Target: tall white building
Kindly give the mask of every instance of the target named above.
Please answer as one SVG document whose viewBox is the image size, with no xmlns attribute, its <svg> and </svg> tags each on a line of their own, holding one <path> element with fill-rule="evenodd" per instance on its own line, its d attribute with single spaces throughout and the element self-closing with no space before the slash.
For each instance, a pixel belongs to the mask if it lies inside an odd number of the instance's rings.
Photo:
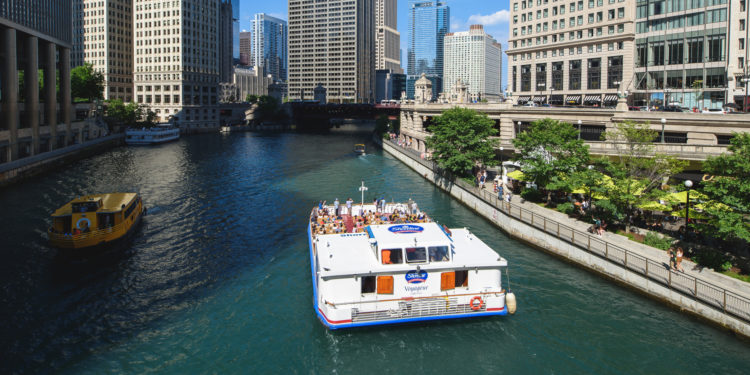
<svg viewBox="0 0 750 375">
<path fill-rule="evenodd" d="M 450 92 L 455 84 L 460 81 L 468 87 L 468 91 L 474 100 L 486 99 L 491 100 L 499 100 L 502 93 L 501 81 L 502 69 L 502 54 L 501 45 L 490 35 L 485 33 L 482 25 L 471 25 L 469 31 L 451 33 L 445 34 L 444 47 L 444 92 Z"/>
<path fill-rule="evenodd" d="M 219 74 L 219 10 L 220 0 L 187 0 L 175 1 L 153 0 L 134 0 L 134 44 L 135 57 L 134 72 L 135 102 L 148 106 L 157 113 L 159 122 L 172 120 L 181 127 L 209 127 L 218 126 L 219 118 L 216 107 L 218 94 Z"/>
<path fill-rule="evenodd" d="M 104 77 L 104 100 L 120 99 L 126 102 L 133 101 L 133 26 L 133 0 L 73 0 L 72 4 L 73 24 L 73 50 L 71 56 L 72 67 L 80 66 L 86 63 L 92 64 L 94 70 L 102 73 Z"/>
<path fill-rule="evenodd" d="M 403 73 L 400 60 L 400 34 L 397 30 L 397 0 L 375 0 L 376 45 L 376 59 L 375 64 L 377 70 L 389 69 L 394 73 Z"/>
<path fill-rule="evenodd" d="M 252 21 L 251 54 L 252 65 L 262 68 L 263 73 L 272 75 L 276 80 L 285 81 L 288 75 L 288 57 L 287 44 L 288 30 L 287 21 L 262 13 L 257 13 L 254 17 Z"/>
<path fill-rule="evenodd" d="M 313 99 L 314 88 L 320 84 L 327 89 L 327 102 L 373 102 L 375 98 L 375 42 L 375 31 L 374 0 L 318 0 L 314 2 L 307 0 L 289 0 L 289 35 L 288 39 L 289 57 L 288 95 L 291 100 Z"/>
</svg>

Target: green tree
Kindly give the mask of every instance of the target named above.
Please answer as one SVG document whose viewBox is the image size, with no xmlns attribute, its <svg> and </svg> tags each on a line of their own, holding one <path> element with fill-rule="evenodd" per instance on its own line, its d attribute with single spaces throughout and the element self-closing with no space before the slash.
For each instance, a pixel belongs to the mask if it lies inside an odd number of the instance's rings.
<svg viewBox="0 0 750 375">
<path fill-rule="evenodd" d="M 389 123 L 389 119 L 387 115 L 380 115 L 376 120 L 374 132 L 377 136 L 383 138 L 387 134 L 388 130 Z"/>
<path fill-rule="evenodd" d="M 102 73 L 94 70 L 92 64 L 88 63 L 81 66 L 71 69 L 71 90 L 73 98 L 87 99 L 88 101 L 92 101 L 103 98 L 104 83 L 104 78 Z"/>
<path fill-rule="evenodd" d="M 667 194 L 659 188 L 669 177 L 682 171 L 688 163 L 678 160 L 673 157 L 655 152 L 653 141 L 659 133 L 650 129 L 648 124 L 640 124 L 630 121 L 617 124 L 613 130 L 605 132 L 603 136 L 616 149 L 616 155 L 607 163 L 606 170 L 612 180 L 610 184 L 604 184 L 607 200 L 621 213 L 625 216 L 626 231 L 630 230 L 630 220 L 637 206 L 657 200 Z"/>
<path fill-rule="evenodd" d="M 122 100 L 116 99 L 107 102 L 106 116 L 126 126 L 136 126 L 138 122 L 143 116 L 143 108 L 135 103 L 124 104 Z"/>
<path fill-rule="evenodd" d="M 252 104 L 256 103 L 258 100 L 258 96 L 249 94 L 246 97 L 246 101 Z"/>
<path fill-rule="evenodd" d="M 705 210 L 710 216 L 706 230 L 718 238 L 741 239 L 750 242 L 750 133 L 734 134 L 728 149 L 731 153 L 727 153 L 716 157 L 709 157 L 704 164 L 704 172 L 714 177 L 709 180 L 703 182 L 703 191 L 710 199 L 713 204 L 707 204 Z"/>
<path fill-rule="evenodd" d="M 277 99 L 270 96 L 265 95 L 257 98 L 257 102 L 258 106 L 255 111 L 255 117 L 256 121 L 275 121 L 279 120 L 281 116 L 280 111 L 281 107 Z"/>
<path fill-rule="evenodd" d="M 497 135 L 497 130 L 493 127 L 494 122 L 484 114 L 478 114 L 475 110 L 456 107 L 445 111 L 439 116 L 435 117 L 429 129 L 433 134 L 426 139 L 426 146 L 432 150 L 433 159 L 437 162 L 440 167 L 457 176 L 462 176 L 475 165 L 488 163 L 494 159 L 497 140 L 490 137 Z"/>
<path fill-rule="evenodd" d="M 523 168 L 524 173 L 539 186 L 547 190 L 547 203 L 551 202 L 551 195 L 553 190 L 565 187 L 569 192 L 572 187 L 563 183 L 566 177 L 581 169 L 585 169 L 589 161 L 588 146 L 584 144 L 583 140 L 578 139 L 578 132 L 571 124 L 553 119 L 547 118 L 532 123 L 528 131 L 520 133 L 512 142 L 520 154 L 519 161 Z"/>
</svg>

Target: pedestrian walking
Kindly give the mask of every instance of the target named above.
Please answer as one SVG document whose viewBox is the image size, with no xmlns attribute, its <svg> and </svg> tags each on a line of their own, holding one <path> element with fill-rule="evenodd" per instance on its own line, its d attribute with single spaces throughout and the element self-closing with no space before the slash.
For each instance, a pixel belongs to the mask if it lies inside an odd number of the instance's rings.
<svg viewBox="0 0 750 375">
<path fill-rule="evenodd" d="M 353 198 L 352 200 L 351 196 L 346 202 L 347 209 L 347 213 L 351 215 L 352 211 Z"/>
<path fill-rule="evenodd" d="M 502 200 L 503 198 L 504 191 L 504 187 L 501 185 L 500 184 L 497 188 L 498 198 Z"/>
<path fill-rule="evenodd" d="M 669 259 L 669 266 L 670 270 L 675 269 L 676 269 L 676 256 L 674 247 L 670 247 L 668 251 Z"/>
<path fill-rule="evenodd" d="M 681 264 L 684 255 L 682 247 L 678 247 L 676 251 L 675 258 L 675 268 L 679 271 L 683 272 L 684 274 L 684 270 Z"/>
</svg>

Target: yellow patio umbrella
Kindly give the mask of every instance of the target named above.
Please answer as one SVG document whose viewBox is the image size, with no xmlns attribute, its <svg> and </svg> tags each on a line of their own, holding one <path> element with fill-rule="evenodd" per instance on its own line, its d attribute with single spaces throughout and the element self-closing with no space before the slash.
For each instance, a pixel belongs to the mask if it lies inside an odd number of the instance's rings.
<svg viewBox="0 0 750 375">
<path fill-rule="evenodd" d="M 613 184 L 611 177 L 606 175 L 602 175 L 602 178 L 599 184 L 601 186 L 606 186 L 611 187 Z M 585 185 L 584 187 L 580 187 L 576 189 L 571 192 L 573 194 L 586 194 Z M 603 194 L 595 192 L 591 195 L 595 199 L 604 199 L 606 198 Z"/>
<path fill-rule="evenodd" d="M 705 201 L 707 202 L 698 203 L 693 205 L 696 209 L 703 210 L 710 207 L 711 208 L 715 208 L 719 210 L 725 211 L 729 211 L 733 210 L 727 205 L 719 202 L 713 201 Z"/>
<path fill-rule="evenodd" d="M 683 204 L 687 203 L 687 191 L 683 191 L 679 192 L 668 194 L 666 199 L 672 202 L 679 203 L 683 203 Z M 690 194 L 691 196 L 691 200 L 699 199 L 703 200 L 708 198 L 706 195 L 698 191 L 693 190 Z"/>
<path fill-rule="evenodd" d="M 671 210 L 671 207 L 661 204 L 660 203 L 655 201 L 651 201 L 637 206 L 639 208 L 644 209 L 642 210 L 657 211 L 667 211 Z"/>
<path fill-rule="evenodd" d="M 506 175 L 510 178 L 520 181 L 526 181 L 526 177 L 522 171 L 520 170 L 516 170 L 511 172 L 510 172 Z"/>
<path fill-rule="evenodd" d="M 699 212 L 691 208 L 689 210 L 689 215 L 690 219 L 708 219 L 708 215 L 703 212 Z M 685 209 L 679 209 L 672 212 L 670 216 L 684 218 L 685 216 Z"/>
</svg>

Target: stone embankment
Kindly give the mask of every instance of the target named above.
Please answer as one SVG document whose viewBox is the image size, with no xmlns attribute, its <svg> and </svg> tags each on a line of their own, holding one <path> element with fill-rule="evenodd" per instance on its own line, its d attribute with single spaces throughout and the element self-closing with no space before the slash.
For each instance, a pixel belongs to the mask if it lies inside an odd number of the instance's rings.
<svg viewBox="0 0 750 375">
<path fill-rule="evenodd" d="M 688 261 L 683 262 L 684 273 L 670 270 L 668 257 L 665 252 L 629 240 L 624 236 L 608 233 L 601 236 L 588 233 L 588 224 L 574 220 L 558 212 L 543 208 L 531 203 L 520 203 L 517 196 L 511 204 L 500 200 L 491 191 L 479 189 L 460 180 L 452 181 L 441 175 L 433 162 L 422 159 L 420 154 L 412 150 L 405 149 L 389 141 L 383 141 L 383 149 L 430 181 L 513 237 L 645 294 L 653 298 L 715 323 L 745 337 L 750 337 L 750 284 L 701 268 Z"/>
<path fill-rule="evenodd" d="M 0 166 L 0 187 L 6 186 L 36 175 L 53 169 L 62 165 L 94 155 L 124 143 L 124 134 L 120 133 L 111 135 L 47 152 L 2 164 Z"/>
</svg>

